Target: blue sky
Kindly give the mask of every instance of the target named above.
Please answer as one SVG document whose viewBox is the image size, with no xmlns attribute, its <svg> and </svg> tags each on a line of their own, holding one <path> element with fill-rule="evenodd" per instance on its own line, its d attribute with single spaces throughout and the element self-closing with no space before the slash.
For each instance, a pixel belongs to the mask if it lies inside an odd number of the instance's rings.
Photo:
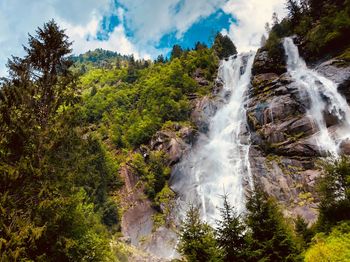
<svg viewBox="0 0 350 262">
<path fill-rule="evenodd" d="M 123 54 L 133 54 L 138 58 L 154 58 L 160 54 L 167 54 L 174 44 L 179 44 L 185 48 L 192 48 L 197 41 L 211 45 L 214 34 L 219 31 L 230 36 L 240 51 L 255 49 L 259 46 L 261 36 L 264 32 L 264 24 L 271 20 L 272 13 L 277 12 L 281 18 L 284 14 L 284 0 L 146 0 L 0 0 L 0 75 L 4 75 L 6 59 L 12 55 L 23 56 L 22 44 L 27 42 L 27 33 L 33 34 L 36 27 L 41 26 L 47 21 L 54 18 L 65 31 L 73 42 L 73 52 L 77 54 L 98 48 L 106 49 L 119 52 Z"/>
</svg>

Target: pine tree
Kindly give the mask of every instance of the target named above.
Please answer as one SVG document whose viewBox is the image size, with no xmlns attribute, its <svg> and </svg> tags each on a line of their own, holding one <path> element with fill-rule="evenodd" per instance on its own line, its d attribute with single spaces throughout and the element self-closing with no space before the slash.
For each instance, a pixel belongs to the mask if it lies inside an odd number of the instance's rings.
<svg viewBox="0 0 350 262">
<path fill-rule="evenodd" d="M 288 228 L 278 207 L 274 200 L 268 197 L 268 195 L 258 186 L 253 194 L 249 199 L 247 203 L 247 208 L 248 212 L 247 217 L 247 226 L 250 228 L 249 245 L 250 252 L 249 257 L 249 261 L 296 261 L 297 259 L 298 251 L 293 239 L 292 234 Z"/>
<path fill-rule="evenodd" d="M 180 45 L 174 45 L 171 52 L 171 60 L 175 58 L 180 58 L 183 53 L 183 50 Z"/>
<path fill-rule="evenodd" d="M 221 250 L 218 246 L 214 234 L 214 230 L 206 223 L 201 221 L 200 216 L 199 209 L 191 205 L 188 210 L 186 216 L 185 221 L 182 223 L 179 234 L 179 243 L 178 250 L 187 260 L 191 262 L 200 261 L 204 262 L 209 261 L 222 261 L 222 254 Z"/>
<path fill-rule="evenodd" d="M 230 36 L 225 35 L 224 37 L 221 33 L 218 33 L 215 38 L 213 46 L 213 48 L 220 59 L 226 59 L 230 56 L 237 54 L 237 50 L 234 44 L 229 37 Z"/>
<path fill-rule="evenodd" d="M 298 215 L 294 222 L 295 224 L 295 232 L 301 241 L 303 247 L 305 247 L 310 243 L 311 239 L 313 236 L 313 231 L 309 228 L 307 223 L 302 217 Z"/>
<path fill-rule="evenodd" d="M 330 163 L 326 163 L 324 168 L 325 172 L 324 176 L 319 180 L 318 185 L 318 193 L 320 198 L 318 226 L 318 229 L 321 230 L 327 231 L 334 225 L 338 222 L 344 220 L 350 220 L 350 159 L 344 156 L 339 160 Z"/>
<path fill-rule="evenodd" d="M 239 215 L 236 214 L 233 207 L 229 204 L 227 195 L 223 195 L 223 208 L 220 209 L 221 217 L 222 218 L 218 221 L 218 225 L 216 230 L 216 234 L 218 245 L 223 249 L 224 253 L 224 261 L 245 261 L 245 251 L 246 247 L 245 234 L 246 228 Z"/>
</svg>

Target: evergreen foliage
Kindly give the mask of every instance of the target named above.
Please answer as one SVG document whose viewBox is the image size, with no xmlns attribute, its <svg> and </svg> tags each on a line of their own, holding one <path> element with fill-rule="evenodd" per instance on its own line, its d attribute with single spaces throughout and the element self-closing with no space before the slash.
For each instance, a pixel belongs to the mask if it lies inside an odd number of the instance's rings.
<svg viewBox="0 0 350 262">
<path fill-rule="evenodd" d="M 199 209 L 191 205 L 187 211 L 185 220 L 182 225 L 180 229 L 179 238 L 179 243 L 178 250 L 187 260 L 192 262 L 199 261 L 210 261 L 214 262 L 218 261 L 222 261 L 221 249 L 219 248 L 214 235 L 214 230 L 206 223 L 201 221 Z"/>
<path fill-rule="evenodd" d="M 320 1 L 316 0 L 304 0 L 300 1 L 292 0 L 287 0 L 286 7 L 288 11 L 288 17 L 283 20 L 279 23 L 275 24 L 270 33 L 270 37 L 275 38 L 280 38 L 291 35 L 298 35 L 301 41 L 301 51 L 308 60 L 316 60 L 326 55 L 338 55 L 343 53 L 350 43 L 348 35 L 350 31 L 350 0 L 340 0 L 334 1 L 324 0 Z"/>
<path fill-rule="evenodd" d="M 116 179 L 113 175 L 113 166 L 107 160 L 106 155 L 97 139 L 93 137 L 81 138 L 83 132 L 76 123 L 74 105 L 79 100 L 78 94 L 77 79 L 69 69 L 71 62 L 68 57 L 71 45 L 63 31 L 59 29 L 53 20 L 36 30 L 37 36 L 29 36 L 28 46 L 25 48 L 26 54 L 24 58 L 13 57 L 8 64 L 10 78 L 3 79 L 0 92 L 0 213 L 0 254 L 2 261 L 78 261 L 90 260 L 101 261 L 110 260 L 110 251 L 108 245 L 108 232 L 101 222 L 97 212 L 104 204 L 107 198 L 107 185 L 115 183 Z"/>
<path fill-rule="evenodd" d="M 245 261 L 246 257 L 245 250 L 246 252 L 247 246 L 246 240 L 245 238 L 246 226 L 239 215 L 237 215 L 233 208 L 228 201 L 228 195 L 223 195 L 223 208 L 220 208 L 221 218 L 218 222 L 216 232 L 216 236 L 218 244 L 224 252 L 223 261 Z"/>
<path fill-rule="evenodd" d="M 350 220 L 350 159 L 345 156 L 338 160 L 333 163 L 327 163 L 325 166 L 325 172 L 324 176 L 320 179 L 318 185 L 318 189 L 320 200 L 319 211 L 318 228 L 323 231 L 327 231 L 333 226 L 340 221 L 346 220 Z"/>
<path fill-rule="evenodd" d="M 247 225 L 250 229 L 249 240 L 248 238 L 250 252 L 249 255 L 249 261 L 296 261 L 299 252 L 298 251 L 291 231 L 284 220 L 283 216 L 276 203 L 273 199 L 269 198 L 267 194 L 258 187 L 249 199 L 247 203 L 247 208 L 248 212 L 247 217 Z"/>
<path fill-rule="evenodd" d="M 231 56 L 237 54 L 237 51 L 235 46 L 231 39 L 226 35 L 224 36 L 220 33 L 218 33 L 215 38 L 213 46 L 213 48 L 220 59 L 226 59 Z"/>
</svg>

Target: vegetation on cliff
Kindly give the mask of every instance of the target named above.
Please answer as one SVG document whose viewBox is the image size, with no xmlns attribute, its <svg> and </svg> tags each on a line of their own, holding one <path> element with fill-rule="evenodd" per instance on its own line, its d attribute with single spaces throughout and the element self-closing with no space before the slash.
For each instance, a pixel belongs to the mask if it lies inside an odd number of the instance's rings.
<svg viewBox="0 0 350 262">
<path fill-rule="evenodd" d="M 342 55 L 342 58 L 349 62 L 348 48 L 350 41 L 348 35 L 350 32 L 350 0 L 344 0 L 335 1 L 325 0 L 304 0 L 300 1 L 292 0 L 288 0 L 286 6 L 288 10 L 288 16 L 280 22 L 276 18 L 269 33 L 266 47 L 273 53 L 278 52 L 278 45 L 281 38 L 286 36 L 297 35 L 299 38 L 301 50 L 307 61 L 315 61 L 327 56 Z"/>
<path fill-rule="evenodd" d="M 135 60 L 133 56 L 122 56 L 116 53 L 99 49 L 76 57 L 69 56 L 71 44 L 65 34 L 54 21 L 50 21 L 42 28 L 38 28 L 34 37 L 30 35 L 24 58 L 14 57 L 8 63 L 9 77 L 2 79 L 0 93 L 0 180 L 0 258 L 5 261 L 23 260 L 44 261 L 102 261 L 114 259 L 110 247 L 111 236 L 119 230 L 121 212 L 115 194 L 123 183 L 119 177 L 119 169 L 126 161 L 145 186 L 145 194 L 160 212 L 160 200 L 169 194 L 167 184 L 170 172 L 165 151 L 150 151 L 148 144 L 155 133 L 163 128 L 167 129 L 175 123 L 190 125 L 191 99 L 211 93 L 219 61 L 216 49 L 197 43 L 194 50 L 183 50 L 175 46 L 170 60 L 155 61 Z M 225 51 L 220 44 L 220 53 Z"/>
</svg>

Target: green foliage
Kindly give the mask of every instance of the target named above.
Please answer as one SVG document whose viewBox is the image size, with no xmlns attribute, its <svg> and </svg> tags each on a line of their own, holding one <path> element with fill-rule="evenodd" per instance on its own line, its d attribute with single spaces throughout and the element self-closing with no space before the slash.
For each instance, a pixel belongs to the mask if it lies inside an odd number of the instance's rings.
<svg viewBox="0 0 350 262">
<path fill-rule="evenodd" d="M 171 60 L 175 58 L 180 58 L 183 53 L 183 51 L 180 45 L 174 45 L 171 52 Z"/>
<path fill-rule="evenodd" d="M 85 132 L 84 128 L 80 127 L 74 104 L 78 101 L 76 79 L 69 69 L 71 63 L 67 56 L 70 52 L 70 45 L 64 31 L 60 30 L 53 20 L 37 30 L 37 37 L 29 36 L 29 46 L 25 48 L 26 54 L 24 58 L 13 58 L 9 63 L 10 77 L 4 80 L 0 89 L 0 200 L 0 252 L 2 261 L 104 261 L 111 260 L 108 233 L 101 221 L 99 213 L 104 207 L 108 198 L 108 189 L 117 187 L 116 167 L 110 160 L 99 140 Z"/>
<path fill-rule="evenodd" d="M 224 261 L 244 261 L 246 257 L 245 252 L 247 248 L 245 236 L 246 227 L 242 220 L 240 216 L 236 214 L 232 206 L 229 204 L 227 195 L 223 195 L 224 206 L 220 210 L 221 215 L 221 219 L 218 221 L 218 225 L 216 231 L 216 236 L 217 242 L 224 252 Z"/>
<path fill-rule="evenodd" d="M 151 200 L 155 200 L 156 195 L 161 192 L 165 185 L 167 180 L 170 176 L 170 168 L 166 166 L 167 160 L 166 155 L 161 151 L 151 151 L 147 159 L 145 159 L 140 153 L 135 153 L 132 157 L 131 164 L 130 164 L 136 173 L 145 183 L 145 193 Z M 160 204 L 159 199 L 153 204 Z"/>
<path fill-rule="evenodd" d="M 319 180 L 318 187 L 318 191 L 320 199 L 319 212 L 318 226 L 319 230 L 327 231 L 334 225 L 338 222 L 344 220 L 350 220 L 350 161 L 347 157 L 343 157 L 339 160 L 337 160 L 333 163 L 325 163 L 325 173 L 323 177 Z"/>
<path fill-rule="evenodd" d="M 313 242 L 311 247 L 306 251 L 305 256 L 305 262 L 315 262 L 338 261 L 350 261 L 350 226 L 348 221 L 347 223 L 343 223 L 338 226 L 334 227 L 329 235 L 327 235 L 324 233 L 319 233 L 313 238 Z"/>
<path fill-rule="evenodd" d="M 248 201 L 247 204 L 248 215 L 247 213 L 247 225 L 250 229 L 250 232 L 248 236 L 249 250 L 249 261 L 298 261 L 298 252 L 293 235 L 283 218 L 283 216 L 274 200 L 268 197 L 266 193 L 259 188 L 258 187 L 252 196 Z"/>
<path fill-rule="evenodd" d="M 270 198 L 259 187 L 248 200 L 247 207 L 247 213 L 244 220 L 234 212 L 233 208 L 229 204 L 226 196 L 224 196 L 224 207 L 220 209 L 221 217 L 218 221 L 217 229 L 214 232 L 206 223 L 201 221 L 199 215 L 199 210 L 191 206 L 183 223 L 180 230 L 180 238 L 179 251 L 190 261 L 260 261 L 301 261 L 300 251 L 298 247 L 298 242 L 289 226 L 284 218 L 275 201 Z M 215 250 L 211 249 L 216 246 Z"/>
<path fill-rule="evenodd" d="M 313 230 L 310 228 L 309 228 L 307 223 L 299 214 L 295 220 L 295 232 L 302 246 L 303 247 L 307 246 L 310 242 L 314 234 Z"/>
<path fill-rule="evenodd" d="M 186 216 L 185 220 L 180 228 L 179 239 L 178 251 L 189 261 L 214 261 L 222 261 L 222 252 L 217 243 L 214 234 L 214 230 L 207 224 L 200 219 L 199 209 L 191 205 L 188 210 Z"/>
<path fill-rule="evenodd" d="M 220 33 L 218 33 L 215 38 L 213 46 L 213 48 L 220 59 L 228 58 L 230 56 L 237 54 L 237 51 L 235 46 L 231 39 L 226 35 L 224 36 Z"/>
<path fill-rule="evenodd" d="M 81 85 L 85 90 L 80 113 L 82 119 L 87 122 L 97 124 L 106 131 L 106 135 L 119 147 L 126 148 L 134 148 L 149 141 L 154 134 L 159 130 L 166 121 L 185 121 L 189 119 L 191 105 L 187 95 L 194 93 L 207 94 L 212 86 L 200 87 L 191 76 L 199 67 L 208 81 L 213 82 L 217 70 L 218 60 L 213 51 L 203 47 L 203 49 L 187 52 L 179 58 L 174 58 L 168 63 L 160 62 L 145 68 L 137 66 L 138 61 L 130 62 L 128 69 L 124 68 L 103 69 L 95 68 L 91 69 L 81 77 Z"/>
<path fill-rule="evenodd" d="M 327 0 L 320 1 L 316 0 L 309 0 L 297 1 L 289 0 L 287 6 L 289 13 L 289 21 L 291 25 L 290 31 L 288 33 L 289 35 L 294 34 L 298 34 L 303 40 L 302 50 L 307 56 L 309 60 L 317 59 L 326 54 L 333 54 L 341 52 L 349 46 L 350 42 L 348 35 L 350 32 L 350 1 L 344 0 L 331 1 Z"/>
</svg>

